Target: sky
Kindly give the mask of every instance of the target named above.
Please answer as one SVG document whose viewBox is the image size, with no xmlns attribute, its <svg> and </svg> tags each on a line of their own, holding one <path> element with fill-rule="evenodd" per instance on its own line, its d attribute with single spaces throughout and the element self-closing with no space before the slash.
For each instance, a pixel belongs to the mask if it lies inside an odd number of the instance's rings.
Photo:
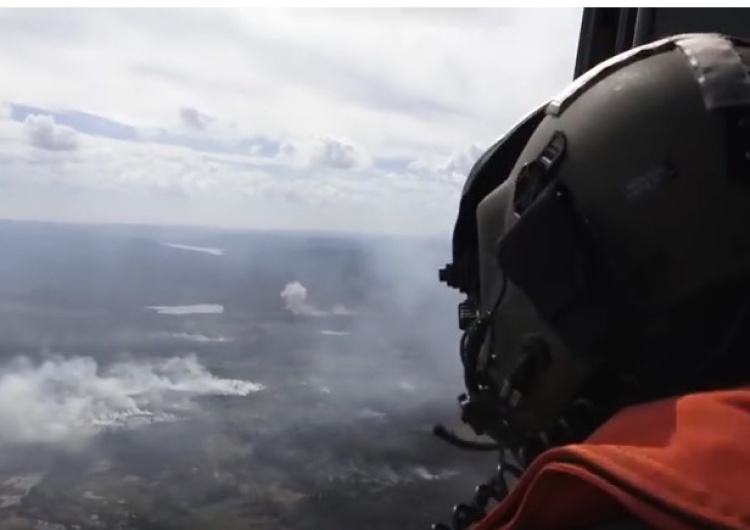
<svg viewBox="0 0 750 530">
<path fill-rule="evenodd" d="M 528 112 L 560 91 L 572 79 L 581 15 L 581 9 L 470 9 L 146 10 L 0 9 L 0 32 L 3 36 L 0 67 L 0 217 L 68 222 L 178 224 L 258 229 L 303 229 L 380 233 L 449 233 L 454 222 L 463 181 L 476 158 Z"/>
</svg>

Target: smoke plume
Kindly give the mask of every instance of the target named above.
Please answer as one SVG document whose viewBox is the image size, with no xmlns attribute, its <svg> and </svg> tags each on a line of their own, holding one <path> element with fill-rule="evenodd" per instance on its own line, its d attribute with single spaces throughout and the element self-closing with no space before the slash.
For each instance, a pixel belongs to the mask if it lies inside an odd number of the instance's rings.
<svg viewBox="0 0 750 530">
<path fill-rule="evenodd" d="M 75 443 L 104 428 L 179 419 L 192 410 L 194 405 L 191 398 L 209 395 L 227 395 L 244 396 L 263 389 L 262 385 L 246 381 L 219 378 L 213 375 L 193 356 L 178 357 L 156 360 L 136 360 L 101 366 L 90 357 L 63 358 L 58 356 L 39 363 L 34 362 L 23 356 L 0 368 L 0 446 L 34 443 L 49 443 L 64 444 Z"/>
<path fill-rule="evenodd" d="M 308 301 L 308 291 L 300 282 L 294 281 L 286 285 L 280 294 L 285 303 L 285 308 L 295 315 L 312 317 L 339 316 L 345 316 L 353 314 L 351 310 L 340 304 L 335 305 L 332 309 L 328 311 L 320 309 Z"/>
</svg>

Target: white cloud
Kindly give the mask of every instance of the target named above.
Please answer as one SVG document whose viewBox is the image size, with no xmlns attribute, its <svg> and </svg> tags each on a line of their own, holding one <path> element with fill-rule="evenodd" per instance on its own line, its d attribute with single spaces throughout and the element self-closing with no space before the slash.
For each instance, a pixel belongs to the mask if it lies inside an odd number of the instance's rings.
<svg viewBox="0 0 750 530">
<path fill-rule="evenodd" d="M 191 129 L 202 131 L 206 130 L 214 120 L 214 118 L 203 113 L 192 107 L 182 107 L 179 111 L 179 115 L 181 120 L 184 125 Z"/>
<path fill-rule="evenodd" d="M 27 130 L 29 143 L 33 146 L 42 149 L 53 151 L 68 151 L 76 149 L 79 145 L 78 138 L 76 131 L 69 127 L 57 124 L 52 116 L 46 115 L 29 115 L 24 122 Z"/>
<path fill-rule="evenodd" d="M 560 90 L 572 76 L 581 10 L 255 10 L 170 10 L 168 15 L 157 10 L 7 10 L 0 13 L 0 27 L 6 47 L 15 53 L 0 56 L 5 82 L 0 85 L 0 100 L 50 110 L 55 117 L 31 117 L 21 142 L 14 128 L 0 121 L 0 207 L 8 216 L 87 221 L 172 222 L 256 227 L 445 232 L 452 223 L 462 180 L 478 152 L 474 146 L 488 146 L 531 108 Z M 69 111 L 87 112 L 130 126 L 140 143 L 106 140 L 82 133 L 86 119 Z M 27 149 L 30 138 L 47 153 Z"/>
<path fill-rule="evenodd" d="M 365 160 L 365 156 L 354 144 L 347 140 L 343 140 L 332 138 L 322 138 L 317 142 L 312 160 L 314 164 L 324 167 L 329 167 L 337 169 L 350 169 L 361 164 Z"/>
<path fill-rule="evenodd" d="M 415 160 L 409 164 L 408 169 L 417 173 L 430 175 L 437 178 L 446 178 L 458 182 L 463 182 L 468 175 L 475 163 L 484 152 L 486 148 L 483 148 L 476 145 L 471 145 L 463 150 L 454 152 L 446 158 L 421 159 Z"/>
<path fill-rule="evenodd" d="M 438 169 L 443 172 L 451 174 L 459 174 L 466 176 L 469 172 L 477 160 L 483 153 L 485 149 L 473 145 L 465 150 L 454 154 L 447 159 Z"/>
<path fill-rule="evenodd" d="M 369 158 L 362 148 L 347 138 L 319 137 L 293 140 L 285 140 L 280 147 L 280 154 L 282 159 L 300 167 L 311 168 L 326 168 L 342 170 L 347 170 L 366 167 L 370 162 Z"/>
</svg>

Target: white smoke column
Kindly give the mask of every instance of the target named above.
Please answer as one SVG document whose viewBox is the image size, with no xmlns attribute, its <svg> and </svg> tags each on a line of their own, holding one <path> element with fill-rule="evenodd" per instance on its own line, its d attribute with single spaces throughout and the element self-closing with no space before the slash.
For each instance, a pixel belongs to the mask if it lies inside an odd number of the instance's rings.
<svg viewBox="0 0 750 530">
<path fill-rule="evenodd" d="M 219 378 L 213 375 L 192 356 L 157 360 L 143 360 L 118 363 L 101 368 L 93 358 L 83 357 L 69 358 L 55 357 L 41 363 L 35 363 L 26 358 L 18 358 L 0 370 L 0 445 L 36 443 L 75 444 L 104 427 L 128 425 L 139 419 L 149 421 L 165 421 L 178 418 L 194 407 L 191 397 L 211 395 L 229 395 L 244 396 L 263 389 L 262 385 L 245 381 Z"/>
<path fill-rule="evenodd" d="M 322 310 L 311 303 L 307 300 L 308 295 L 307 290 L 300 282 L 296 281 L 288 283 L 280 293 L 281 297 L 285 302 L 285 308 L 295 315 L 318 317 L 331 316 L 329 315 L 340 316 L 346 316 L 351 315 L 354 313 L 342 305 L 337 304 L 329 311 Z"/>
<path fill-rule="evenodd" d="M 282 298 L 286 303 L 285 308 L 296 315 L 311 316 L 317 317 L 326 315 L 327 313 L 317 308 L 313 305 L 307 302 L 307 289 L 297 280 L 286 285 L 280 294 Z"/>
</svg>

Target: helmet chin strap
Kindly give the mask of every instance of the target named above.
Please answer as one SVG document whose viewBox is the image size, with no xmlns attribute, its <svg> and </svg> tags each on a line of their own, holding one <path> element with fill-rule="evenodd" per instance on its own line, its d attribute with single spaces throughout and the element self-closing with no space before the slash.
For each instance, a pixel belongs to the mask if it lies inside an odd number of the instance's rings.
<svg viewBox="0 0 750 530">
<path fill-rule="evenodd" d="M 464 379 L 467 393 L 458 397 L 462 410 L 462 420 L 471 426 L 473 430 L 479 434 L 484 434 L 486 426 L 497 422 L 500 409 L 499 395 L 483 370 L 479 370 L 479 355 L 488 335 L 489 327 L 507 293 L 507 278 L 503 276 L 500 291 L 490 310 L 484 314 L 477 316 L 467 328 L 460 341 L 460 355 L 464 371 Z M 506 461 L 512 450 L 499 443 L 481 442 L 463 439 L 439 423 L 433 430 L 434 435 L 460 449 L 478 451 L 498 451 L 499 461 L 496 471 L 489 481 L 478 485 L 470 502 L 457 504 L 453 509 L 452 524 L 437 523 L 432 525 L 432 530 L 463 530 L 484 517 L 491 501 L 498 502 L 505 498 L 509 491 L 508 479 L 519 479 L 523 471 L 521 467 Z"/>
<path fill-rule="evenodd" d="M 507 278 L 503 275 L 500 290 L 490 310 L 481 315 L 475 315 L 473 321 L 469 323 L 461 338 L 459 349 L 463 370 L 466 392 L 457 397 L 462 410 L 461 420 L 470 426 L 478 434 L 485 434 L 487 425 L 495 421 L 498 413 L 498 393 L 484 369 L 479 369 L 479 357 L 483 346 L 487 338 L 490 325 L 507 293 L 508 283 Z M 498 450 L 502 448 L 497 444 L 479 443 L 462 439 L 442 425 L 436 425 L 433 432 L 437 437 L 459 448 L 471 450 Z"/>
</svg>

